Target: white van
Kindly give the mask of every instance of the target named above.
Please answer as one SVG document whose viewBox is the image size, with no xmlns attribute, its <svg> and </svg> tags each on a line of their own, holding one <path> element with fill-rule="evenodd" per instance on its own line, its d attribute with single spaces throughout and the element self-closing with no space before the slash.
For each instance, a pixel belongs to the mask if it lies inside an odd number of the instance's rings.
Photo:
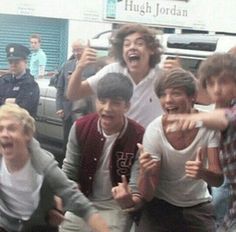
<svg viewBox="0 0 236 232">
<path fill-rule="evenodd" d="M 180 59 L 183 68 L 195 73 L 201 62 L 201 61 L 205 59 L 210 55 L 217 52 L 228 52 L 232 47 L 236 46 L 236 36 L 225 35 L 219 34 L 212 35 L 208 34 L 165 34 L 158 37 L 163 47 L 164 51 L 160 65 L 161 66 L 165 59 L 173 59 L 177 57 Z"/>
<path fill-rule="evenodd" d="M 162 58 L 160 63 L 160 67 L 162 67 L 163 63 L 166 59 L 180 59 L 181 66 L 185 69 L 190 71 L 196 75 L 199 66 L 202 61 L 214 53 L 219 52 L 228 52 L 231 48 L 236 46 L 236 36 L 225 35 L 219 34 L 212 35 L 208 34 L 165 34 L 158 37 L 163 47 L 163 53 Z M 202 111 L 207 111 L 213 109 L 214 107 L 206 91 L 199 86 L 199 92 L 197 99 L 197 103 L 194 107 Z"/>
</svg>

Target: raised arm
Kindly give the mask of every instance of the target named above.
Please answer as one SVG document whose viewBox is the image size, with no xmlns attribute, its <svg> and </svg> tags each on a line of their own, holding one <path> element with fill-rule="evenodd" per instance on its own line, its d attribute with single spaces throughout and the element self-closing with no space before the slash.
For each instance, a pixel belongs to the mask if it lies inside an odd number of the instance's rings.
<svg viewBox="0 0 236 232">
<path fill-rule="evenodd" d="M 82 75 L 84 70 L 88 65 L 96 62 L 96 52 L 94 49 L 87 47 L 86 47 L 80 59 L 77 64 L 75 69 L 71 76 L 68 84 L 67 95 L 68 99 L 72 101 L 77 100 L 81 98 L 92 94 L 93 92 L 87 80 L 82 81 Z"/>
<path fill-rule="evenodd" d="M 185 130 L 192 129 L 197 126 L 203 124 L 203 126 L 213 129 L 223 130 L 228 126 L 229 122 L 229 121 L 226 116 L 226 110 L 224 109 L 217 109 L 215 110 L 210 112 L 204 113 L 188 114 L 168 115 L 167 120 L 167 121 L 172 122 L 168 128 L 167 127 L 167 132 L 173 131 L 176 130 Z"/>
</svg>

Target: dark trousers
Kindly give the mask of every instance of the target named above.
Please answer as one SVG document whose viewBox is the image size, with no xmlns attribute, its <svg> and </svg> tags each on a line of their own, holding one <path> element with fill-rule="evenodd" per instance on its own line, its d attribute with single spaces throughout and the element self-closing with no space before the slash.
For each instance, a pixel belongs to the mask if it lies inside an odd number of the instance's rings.
<svg viewBox="0 0 236 232">
<path fill-rule="evenodd" d="M 58 227 L 46 226 L 35 226 L 29 229 L 22 230 L 22 232 L 58 232 Z"/>
<path fill-rule="evenodd" d="M 28 229 L 23 230 L 22 232 L 58 232 L 58 228 L 57 227 L 45 226 L 35 226 L 35 227 Z M 6 231 L 6 230 L 0 227 L 0 232 L 9 232 L 11 231 Z"/>
<path fill-rule="evenodd" d="M 136 232 L 182 232 L 216 232 L 215 223 L 215 217 L 213 207 L 210 202 L 203 203 L 190 207 L 179 207 L 172 205 L 165 201 L 154 198 L 151 202 L 147 203 L 146 207 L 144 208 L 140 222 L 136 229 Z"/>
<path fill-rule="evenodd" d="M 0 232 L 8 232 L 5 230 L 1 227 L 0 228 Z"/>
</svg>

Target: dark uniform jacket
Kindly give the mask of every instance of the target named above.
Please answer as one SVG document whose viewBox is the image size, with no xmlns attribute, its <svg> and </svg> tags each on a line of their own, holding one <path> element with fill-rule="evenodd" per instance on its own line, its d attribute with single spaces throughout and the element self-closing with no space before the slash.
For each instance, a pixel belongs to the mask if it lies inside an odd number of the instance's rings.
<svg viewBox="0 0 236 232">
<path fill-rule="evenodd" d="M 0 105 L 4 104 L 6 99 L 9 98 L 14 98 L 16 99 L 15 103 L 19 105 L 21 107 L 26 109 L 33 117 L 36 116 L 39 99 L 40 96 L 39 87 L 37 83 L 27 70 L 27 72 L 22 76 L 18 79 L 17 79 L 11 75 L 13 74 L 7 74 L 3 75 L 0 79 Z"/>
<path fill-rule="evenodd" d="M 68 86 L 69 79 L 72 72 L 75 70 L 76 66 L 77 59 L 73 59 L 65 62 L 60 71 L 58 75 L 58 79 L 56 85 L 57 90 L 56 101 L 56 109 L 57 111 L 63 109 L 64 111 L 64 120 L 65 120 L 74 113 L 78 115 L 77 116 L 76 118 L 90 113 L 95 111 L 94 107 L 93 98 L 90 96 L 78 100 L 73 102 L 67 99 L 66 95 Z M 82 80 L 86 79 L 96 73 L 96 67 L 91 65 L 87 67 L 83 73 L 83 77 Z"/>
</svg>

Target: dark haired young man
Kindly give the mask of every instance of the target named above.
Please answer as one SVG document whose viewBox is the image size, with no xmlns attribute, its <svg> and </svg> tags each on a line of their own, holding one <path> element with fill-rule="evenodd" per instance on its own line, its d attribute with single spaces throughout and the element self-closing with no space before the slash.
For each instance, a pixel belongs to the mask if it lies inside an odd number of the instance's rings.
<svg viewBox="0 0 236 232">
<path fill-rule="evenodd" d="M 97 96 L 96 105 L 97 113 L 88 115 L 76 121 L 72 127 L 69 138 L 67 148 L 66 157 L 62 168 L 69 178 L 77 182 L 81 190 L 94 204 L 109 226 L 111 232 L 126 232 L 130 230 L 132 222 L 129 214 L 121 208 L 129 208 L 135 204 L 141 205 L 140 196 L 137 189 L 136 183 L 137 171 L 136 167 L 137 157 L 137 143 L 141 142 L 144 130 L 141 126 L 124 115 L 129 109 L 130 105 L 130 101 L 133 91 L 133 86 L 129 78 L 120 73 L 108 73 L 97 83 Z M 85 225 L 81 223 L 79 218 L 69 212 L 65 215 L 68 220 L 63 223 L 60 230 L 64 232 L 79 231 L 87 232 L 90 231 Z M 113 199 L 112 188 L 127 180 L 127 179 L 132 192 L 127 200 L 120 206 L 116 199 Z"/>
</svg>

